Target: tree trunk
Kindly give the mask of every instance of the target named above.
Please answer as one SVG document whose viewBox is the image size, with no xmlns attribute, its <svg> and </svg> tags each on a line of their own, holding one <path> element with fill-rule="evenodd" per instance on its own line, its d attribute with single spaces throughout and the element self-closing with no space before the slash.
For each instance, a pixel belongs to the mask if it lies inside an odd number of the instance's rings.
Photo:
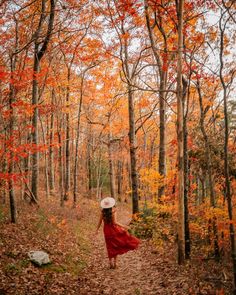
<svg viewBox="0 0 236 295">
<path fill-rule="evenodd" d="M 166 154 L 166 146 L 165 148 L 166 134 L 165 130 L 166 122 L 166 101 L 165 103 L 166 96 L 165 92 L 166 88 L 167 70 L 162 70 L 164 65 L 161 61 L 161 59 L 158 53 L 159 49 L 157 49 L 155 43 L 154 39 L 153 32 L 154 27 L 151 26 L 150 21 L 148 10 L 149 6 L 147 0 L 144 1 L 146 22 L 148 30 L 151 46 L 158 68 L 160 81 L 159 90 L 159 118 L 160 122 L 159 131 L 159 151 L 158 168 L 160 175 L 165 176 L 166 174 L 165 160 Z M 164 194 L 165 187 L 163 183 L 158 189 L 158 202 Z M 165 33 L 163 29 L 157 26 L 162 35 L 164 39 L 164 52 L 167 53 L 167 46 Z"/>
<path fill-rule="evenodd" d="M 109 130 L 108 147 L 108 153 L 109 169 L 110 186 L 110 189 L 111 197 L 116 199 L 115 182 L 114 167 L 112 151 L 112 143 L 111 134 Z"/>
<path fill-rule="evenodd" d="M 200 86 L 199 79 L 197 82 L 197 89 L 199 97 L 200 113 L 200 126 L 204 141 L 205 147 L 206 166 L 207 166 L 209 184 L 210 192 L 210 204 L 212 208 L 215 208 L 216 204 L 215 203 L 215 194 L 213 176 L 212 169 L 211 150 L 207 133 L 206 132 L 204 123 L 206 111 L 203 106 L 203 101 Z M 216 218 L 214 215 L 212 222 L 214 238 L 214 251 L 215 259 L 219 261 L 220 252 L 219 254 L 218 236 Z"/>
<path fill-rule="evenodd" d="M 12 223 L 16 223 L 16 206 L 15 201 L 14 184 L 12 176 L 13 176 L 14 172 L 14 147 L 15 143 L 14 136 L 14 126 L 15 124 L 14 119 L 15 121 L 13 102 L 14 104 L 15 98 L 15 89 L 13 83 L 15 82 L 10 82 L 9 104 L 9 109 L 11 113 L 9 125 L 9 137 L 11 144 L 13 148 L 11 149 L 9 162 L 8 167 L 8 172 L 10 176 L 9 183 L 8 182 L 9 188 L 9 195 L 10 205 L 11 221 Z M 15 70 L 16 62 L 16 56 L 11 56 L 11 81 L 14 81 L 14 77 L 13 74 Z"/>
<path fill-rule="evenodd" d="M 229 219 L 229 229 L 231 249 L 231 254 L 233 267 L 234 287 L 233 294 L 236 294 L 236 255 L 235 234 L 235 230 L 233 220 L 233 216 L 232 195 L 230 182 L 229 169 L 229 158 L 228 154 L 229 136 L 229 127 L 228 108 L 228 104 L 227 87 L 223 76 L 224 62 L 223 58 L 224 50 L 224 31 L 226 27 L 226 24 L 222 24 L 223 18 L 223 14 L 221 14 L 220 23 L 219 21 L 220 35 L 220 78 L 221 84 L 223 88 L 224 113 L 224 122 L 225 126 L 224 141 L 224 165 L 225 187 L 225 194 L 227 202 L 228 213 Z M 233 76 L 233 71 L 232 74 Z"/>
<path fill-rule="evenodd" d="M 48 200 L 49 196 L 49 186 L 48 169 L 48 162 L 47 151 L 45 151 L 44 154 L 44 169 L 45 177 L 44 176 L 45 185 L 46 197 Z M 41 118 L 39 115 L 39 119 L 41 124 L 42 135 L 44 144 L 47 145 L 46 135 L 45 132 L 43 123 Z"/>
<path fill-rule="evenodd" d="M 80 97 L 79 105 L 78 110 L 77 126 L 76 135 L 76 141 L 75 152 L 74 171 L 74 182 L 73 195 L 73 199 L 74 207 L 76 206 L 77 200 L 77 194 L 78 188 L 77 190 L 78 180 L 78 161 L 79 157 L 78 152 L 79 147 L 80 129 L 80 122 L 82 106 L 83 94 L 83 88 L 84 76 L 83 74 L 81 82 Z"/>
<path fill-rule="evenodd" d="M 205 200 L 206 195 L 206 191 L 205 178 L 204 177 L 200 177 L 201 187 L 201 195 L 200 204 L 202 204 Z"/>
<path fill-rule="evenodd" d="M 41 37 L 42 30 L 46 15 L 45 16 L 46 6 L 46 0 L 41 0 L 41 12 L 39 21 L 37 29 L 34 35 L 35 36 L 34 59 L 32 89 L 32 105 L 34 108 L 32 123 L 33 128 L 32 135 L 32 141 L 33 145 L 37 148 L 38 142 L 38 78 L 37 76 L 39 72 L 40 68 L 40 62 L 46 51 L 48 44 L 50 40 L 53 28 L 55 9 L 55 0 L 50 0 L 50 13 L 46 35 L 43 41 L 39 40 Z M 36 151 L 32 156 L 32 174 L 31 187 L 31 191 L 34 197 L 31 201 L 35 203 L 38 197 L 38 191 L 39 169 L 39 153 Z M 40 43 L 43 43 L 40 49 Z"/>
<path fill-rule="evenodd" d="M 190 258 L 191 245 L 190 244 L 190 232 L 189 228 L 188 211 L 188 204 L 189 184 L 189 169 L 188 152 L 188 148 L 187 141 L 188 137 L 187 128 L 187 119 L 185 116 L 184 121 L 184 126 L 183 124 L 184 132 L 184 196 L 185 224 L 185 258 L 188 259 Z"/>
<path fill-rule="evenodd" d="M 0 179 L 0 185 L 1 189 L 0 193 L 2 197 L 2 203 L 4 204 L 6 203 L 7 195 L 6 185 L 6 181 L 2 179 L 1 181 Z M 7 173 L 7 169 L 8 169 L 7 165 L 7 161 L 4 157 L 2 165 L 2 171 L 3 173 Z M 6 139 L 6 135 L 5 133 L 5 137 Z"/>
<path fill-rule="evenodd" d="M 135 126 L 134 109 L 133 94 L 132 89 L 130 85 L 128 85 L 128 95 L 129 115 L 129 133 L 130 153 L 130 157 L 131 163 L 130 167 L 131 171 L 131 182 L 132 198 L 132 202 L 133 214 L 138 213 L 139 211 L 139 203 L 138 184 L 138 180 L 137 169 L 136 158 L 137 160 L 136 152 L 137 146 L 136 141 Z"/>
<path fill-rule="evenodd" d="M 189 217 L 188 203 L 188 199 L 190 183 L 189 176 L 190 167 L 190 163 L 188 157 L 188 135 L 187 122 L 188 118 L 189 98 L 189 89 L 187 80 L 183 77 L 182 76 L 183 96 L 183 110 L 184 116 L 183 120 L 184 146 L 184 195 L 184 207 L 185 229 L 185 258 L 190 260 L 191 245 L 189 224 L 188 215 Z"/>
<path fill-rule="evenodd" d="M 68 111 L 66 114 L 66 132 L 65 151 L 65 181 L 64 186 L 65 184 L 64 195 L 64 200 L 67 201 L 69 197 L 70 185 L 70 143 L 70 116 Z M 70 90 L 69 86 L 67 86 L 67 90 L 66 99 L 67 106 L 69 105 L 70 97 Z M 70 68 L 68 71 L 68 85 L 70 82 Z"/>
<path fill-rule="evenodd" d="M 59 182 L 60 200 L 60 206 L 63 207 L 64 205 L 64 171 L 63 166 L 64 168 L 63 161 L 63 146 L 61 138 L 61 131 L 62 129 L 60 125 L 58 132 L 58 136 L 59 150 Z"/>
<path fill-rule="evenodd" d="M 32 122 L 33 129 L 32 134 L 32 143 L 36 148 L 38 145 L 38 86 L 37 75 L 39 71 L 39 61 L 37 55 L 35 51 L 34 63 L 33 85 L 32 96 L 32 106 L 34 106 L 34 108 Z M 32 156 L 32 166 L 31 187 L 31 191 L 37 201 L 38 198 L 38 188 L 39 168 L 39 152 L 35 151 Z M 31 202 L 34 203 L 34 199 L 32 199 Z M 37 49 L 34 50 L 36 51 Z"/>
<path fill-rule="evenodd" d="M 166 153 L 165 142 L 165 116 L 166 107 L 164 95 L 162 91 L 165 89 L 165 84 L 162 77 L 161 82 L 159 96 L 160 103 L 159 110 L 160 123 L 159 130 L 160 137 L 159 138 L 159 161 L 158 159 L 159 167 L 159 173 L 161 176 L 165 176 L 166 175 L 165 162 L 165 157 Z M 165 188 L 164 184 L 158 188 L 158 201 L 161 201 L 161 198 L 164 194 Z"/>
<path fill-rule="evenodd" d="M 98 162 L 97 166 L 96 179 L 96 198 L 99 199 L 101 198 L 101 150 L 99 151 Z"/>
<path fill-rule="evenodd" d="M 182 65 L 183 43 L 183 18 L 184 0 L 179 0 L 176 7 L 177 11 L 178 21 L 178 44 L 177 77 L 177 130 L 178 152 L 177 156 L 178 160 L 178 263 L 183 265 L 185 258 L 185 220 L 184 197 L 184 149 L 183 126 L 183 101 L 182 103 L 183 98 L 182 79 Z"/>
<path fill-rule="evenodd" d="M 53 145 L 54 129 L 54 114 L 52 111 L 52 114 L 50 116 L 50 121 L 49 140 L 49 169 L 48 167 L 49 175 L 49 186 L 50 192 L 54 190 L 55 188 L 55 179 L 54 160 L 54 153 L 52 143 Z M 54 89 L 52 90 L 51 99 L 51 104 L 54 105 L 55 101 L 54 97 L 55 95 Z"/>
<path fill-rule="evenodd" d="M 120 160 L 118 160 L 117 165 L 118 166 L 117 169 L 117 186 L 118 200 L 121 201 L 122 187 L 122 182 L 123 176 L 122 178 L 123 172 L 123 162 Z"/>
<path fill-rule="evenodd" d="M 92 142 L 91 137 L 92 135 L 91 130 L 91 126 L 88 128 L 90 128 L 87 142 L 87 167 L 88 183 L 88 187 L 89 193 L 91 193 L 92 185 L 92 161 L 91 148 Z"/>
</svg>

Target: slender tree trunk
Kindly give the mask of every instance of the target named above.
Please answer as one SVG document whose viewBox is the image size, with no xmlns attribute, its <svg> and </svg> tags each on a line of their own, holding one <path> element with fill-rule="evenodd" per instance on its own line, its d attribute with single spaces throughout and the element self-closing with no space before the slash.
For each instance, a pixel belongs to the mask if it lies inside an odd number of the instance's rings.
<svg viewBox="0 0 236 295">
<path fill-rule="evenodd" d="M 111 197 L 116 199 L 115 182 L 114 167 L 112 151 L 111 135 L 109 132 L 108 145 L 108 153 L 109 169 L 110 186 L 110 189 Z"/>
<path fill-rule="evenodd" d="M 148 167 L 151 168 L 152 166 L 154 156 L 155 152 L 155 148 L 156 148 L 155 146 L 155 142 L 156 138 L 155 138 L 151 140 L 150 150 L 149 163 Z"/>
<path fill-rule="evenodd" d="M 166 122 L 166 101 L 165 103 L 166 96 L 165 92 L 166 88 L 167 74 L 167 69 L 163 70 L 164 65 L 161 61 L 160 57 L 158 53 L 159 49 L 156 47 L 154 39 L 153 32 L 154 27 L 152 27 L 150 23 L 150 19 L 148 10 L 149 6 L 147 0 L 145 0 L 144 3 L 146 22 L 148 30 L 151 46 L 158 68 L 160 81 L 159 90 L 159 117 L 160 121 L 159 132 L 159 151 L 158 168 L 160 175 L 165 177 L 166 173 L 165 160 L 166 162 L 166 148 L 165 144 L 166 140 L 166 134 L 165 130 Z M 167 46 L 165 33 L 162 27 L 157 26 L 162 35 L 164 39 L 164 51 L 167 55 Z M 163 183 L 158 189 L 158 201 L 160 201 L 162 196 L 164 195 L 165 187 Z"/>
<path fill-rule="evenodd" d="M 65 181 L 64 186 L 65 184 L 64 195 L 64 200 L 67 201 L 69 197 L 70 185 L 70 143 L 70 116 L 68 111 L 66 114 L 66 132 L 65 151 Z M 67 90 L 66 99 L 67 106 L 69 105 L 70 97 L 70 88 L 71 87 L 67 86 Z M 68 69 L 68 85 L 70 82 L 70 69 Z"/>
<path fill-rule="evenodd" d="M 188 206 L 189 185 L 189 165 L 188 156 L 187 137 L 187 132 L 186 119 L 184 119 L 184 207 L 185 213 L 184 211 L 185 217 L 185 258 L 188 259 L 190 258 L 191 246 L 190 233 L 189 226 L 189 222 L 188 215 L 189 217 Z"/>
<path fill-rule="evenodd" d="M 134 93 L 132 87 L 132 83 L 134 83 L 134 73 L 130 69 L 129 60 L 129 56 L 128 43 L 127 39 L 124 39 L 124 44 L 121 45 L 123 56 L 123 70 L 125 74 L 127 83 L 128 101 L 129 124 L 129 143 L 130 161 L 131 183 L 132 206 L 132 210 L 133 214 L 139 213 L 139 199 L 138 184 L 137 161 L 137 154 L 136 152 L 137 148 L 136 135 L 135 118 L 135 114 L 134 99 L 133 95 Z M 124 24 L 122 23 L 121 29 L 122 35 L 127 34 L 124 28 Z"/>
<path fill-rule="evenodd" d="M 42 43 L 39 39 L 42 30 L 46 15 L 45 16 L 46 6 L 46 0 L 41 0 L 41 13 L 38 26 L 35 35 L 34 61 L 33 71 L 34 71 L 33 75 L 32 88 L 32 105 L 34 109 L 32 121 L 33 128 L 32 135 L 32 142 L 37 148 L 39 139 L 38 138 L 38 76 L 37 78 L 40 68 L 40 62 L 45 53 L 47 49 L 48 44 L 50 40 L 53 28 L 55 9 L 55 0 L 50 0 L 50 14 L 48 24 L 47 33 Z M 36 151 L 32 156 L 32 174 L 31 187 L 31 191 L 34 197 L 31 201 L 35 203 L 38 197 L 38 192 L 39 170 L 39 153 Z M 41 42 L 42 44 L 41 49 L 40 46 Z"/>
<path fill-rule="evenodd" d="M 160 100 L 159 112 L 160 122 L 159 130 L 160 134 L 159 141 L 159 161 L 158 159 L 159 167 L 159 172 L 161 176 L 166 176 L 165 159 L 166 152 L 165 141 L 165 115 L 166 109 L 165 104 L 166 106 L 165 101 L 164 95 L 162 91 L 164 90 L 165 86 L 165 84 L 162 77 L 161 81 L 160 90 L 159 96 L 160 96 L 159 100 Z M 164 184 L 158 188 L 158 201 L 161 201 L 161 198 L 164 194 L 165 188 Z"/>
<path fill-rule="evenodd" d="M 7 196 L 6 185 L 6 181 L 2 180 L 0 181 L 1 191 L 0 191 L 2 198 L 2 203 L 5 204 L 6 202 Z M 2 168 L 3 173 L 6 173 L 8 168 L 7 167 L 7 163 L 6 159 L 3 159 Z M 6 135 L 5 133 L 5 137 L 6 139 Z"/>
<path fill-rule="evenodd" d="M 63 146 L 61 136 L 61 131 L 62 129 L 60 125 L 58 132 L 58 136 L 59 150 L 59 182 L 60 200 L 60 206 L 63 207 L 64 205 L 64 175 L 63 154 Z"/>
<path fill-rule="evenodd" d="M 44 154 L 44 169 L 45 177 L 44 176 L 45 185 L 46 197 L 48 200 L 49 196 L 49 186 L 48 169 L 48 162 L 47 151 L 45 151 Z M 45 130 L 44 131 L 44 126 L 42 120 L 39 115 L 39 121 L 40 119 L 42 133 L 43 141 L 45 145 L 47 144 Z"/>
<path fill-rule="evenodd" d="M 54 159 L 54 153 L 52 143 L 53 145 L 54 129 L 54 112 L 52 112 L 52 114 L 50 116 L 50 121 L 49 140 L 49 169 L 48 167 L 49 173 L 49 187 L 50 191 L 53 191 L 55 188 L 55 178 Z M 55 94 L 54 90 L 52 90 L 51 99 L 51 104 L 54 105 L 55 101 L 55 97 L 54 99 Z"/>
<path fill-rule="evenodd" d="M 177 129 L 178 151 L 178 211 L 178 263 L 183 265 L 185 258 L 185 220 L 184 197 L 184 149 L 183 126 L 183 101 L 182 103 L 183 98 L 182 79 L 182 66 L 183 44 L 183 18 L 184 0 L 179 0 L 176 7 L 177 11 L 178 21 L 178 49 L 177 72 Z"/>
<path fill-rule="evenodd" d="M 97 199 L 100 199 L 101 197 L 101 151 L 99 151 L 98 161 L 97 168 L 96 183 L 96 195 Z"/>
<path fill-rule="evenodd" d="M 203 135 L 205 146 L 205 151 L 206 163 L 208 174 L 209 185 L 210 191 L 210 203 L 212 208 L 215 208 L 216 204 L 215 203 L 215 194 L 213 176 L 212 169 L 211 150 L 207 133 L 206 132 L 204 123 L 206 111 L 206 109 L 204 110 L 202 97 L 199 80 L 197 82 L 197 90 L 199 95 L 200 115 L 200 125 L 201 131 Z M 218 235 L 216 219 L 214 215 L 212 222 L 214 238 L 214 250 L 215 260 L 219 260 L 220 253 L 219 252 Z"/>
<path fill-rule="evenodd" d="M 205 201 L 206 195 L 206 191 L 205 178 L 203 177 L 200 178 L 201 186 L 201 195 L 200 204 L 201 204 Z"/>
<path fill-rule="evenodd" d="M 16 223 L 16 206 L 15 199 L 14 186 L 14 182 L 12 177 L 14 173 L 14 153 L 13 149 L 11 149 L 9 162 L 8 167 L 8 172 L 10 176 L 9 183 L 9 195 L 10 205 L 11 221 L 12 223 Z M 15 82 L 11 82 L 10 84 L 9 103 L 9 108 L 11 113 L 9 125 L 9 137 L 13 148 L 14 148 L 15 143 L 14 136 L 14 126 L 15 124 L 14 119 L 15 121 L 13 102 L 14 104 L 15 98 L 15 89 L 13 83 Z M 11 81 L 14 81 L 14 74 L 16 63 L 16 56 L 11 56 Z"/>
<path fill-rule="evenodd" d="M 28 157 L 24 158 L 23 163 L 23 170 L 26 176 L 25 177 L 24 185 L 22 193 L 24 199 L 27 200 L 29 198 L 28 189 L 30 181 L 30 162 L 31 158 L 29 153 L 28 152 Z M 26 139 L 26 144 L 29 144 L 31 141 L 31 135 L 29 132 Z M 30 201 L 32 201 L 31 199 L 30 197 Z"/>
<path fill-rule="evenodd" d="M 227 204 L 229 220 L 229 229 L 231 249 L 231 253 L 233 269 L 234 287 L 233 294 L 236 294 L 236 255 L 235 234 L 235 230 L 233 220 L 233 216 L 232 195 L 230 182 L 229 167 L 229 158 L 228 154 L 229 136 L 229 127 L 228 108 L 228 104 L 227 87 L 223 76 L 224 62 L 223 58 L 224 50 L 224 31 L 226 27 L 226 24 L 222 24 L 223 20 L 223 14 L 222 14 L 219 22 L 220 34 L 220 77 L 221 84 L 223 88 L 224 111 L 224 122 L 225 126 L 224 143 L 224 165 L 225 187 L 225 193 Z"/>
<path fill-rule="evenodd" d="M 74 181 L 73 196 L 73 200 L 74 206 L 76 206 L 77 200 L 77 195 L 78 177 L 78 161 L 79 157 L 78 152 L 79 147 L 80 129 L 80 122 L 82 106 L 83 94 L 83 90 L 84 74 L 82 77 L 80 93 L 80 98 L 78 112 L 77 124 L 76 137 L 75 155 L 74 168 Z"/>
<path fill-rule="evenodd" d="M 139 211 L 139 203 L 138 184 L 137 165 L 136 161 L 137 161 L 136 151 L 137 147 L 135 130 L 135 126 L 134 109 L 133 94 L 132 89 L 130 85 L 128 85 L 128 94 L 129 114 L 129 134 L 130 152 L 131 168 L 130 166 L 131 172 L 131 180 L 132 198 L 132 202 L 133 214 L 138 213 Z"/>
<path fill-rule="evenodd" d="M 118 160 L 117 165 L 118 166 L 117 169 L 117 186 L 118 200 L 121 201 L 122 187 L 122 180 L 123 176 L 122 178 L 123 170 L 123 162 L 120 160 Z"/>
<path fill-rule="evenodd" d="M 36 53 L 35 52 L 34 63 L 33 86 L 32 95 L 32 104 L 34 107 L 32 122 L 33 129 L 32 134 L 32 142 L 35 147 L 39 146 L 38 145 L 38 86 L 37 75 L 39 71 L 39 61 Z M 39 161 L 39 154 L 36 150 L 32 156 L 32 167 L 31 190 L 36 200 L 38 199 L 38 187 L 39 169 L 39 165 L 38 167 Z M 31 202 L 34 202 L 32 198 Z"/>
<path fill-rule="evenodd" d="M 92 137 L 91 129 L 91 125 L 90 127 L 89 133 L 88 137 L 89 135 L 87 142 L 87 167 L 88 183 L 88 187 L 89 193 L 91 193 L 92 185 L 92 159 L 91 150 L 92 142 L 91 135 Z"/>
<path fill-rule="evenodd" d="M 184 146 L 184 195 L 184 207 L 185 229 L 185 258 L 190 260 L 191 244 L 190 235 L 189 222 L 188 215 L 189 217 L 188 203 L 189 187 L 190 185 L 189 181 L 189 177 L 190 165 L 188 157 L 188 131 L 187 126 L 189 99 L 189 95 L 188 84 L 187 80 L 183 77 L 182 76 L 183 96 L 183 108 L 184 116 L 183 120 Z"/>
</svg>

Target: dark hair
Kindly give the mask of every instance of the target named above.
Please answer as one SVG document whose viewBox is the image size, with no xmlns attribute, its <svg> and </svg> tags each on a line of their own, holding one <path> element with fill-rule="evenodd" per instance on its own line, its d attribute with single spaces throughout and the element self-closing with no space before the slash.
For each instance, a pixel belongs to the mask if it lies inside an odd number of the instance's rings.
<svg viewBox="0 0 236 295">
<path fill-rule="evenodd" d="M 110 223 L 108 224 L 112 223 L 112 208 L 104 208 L 102 211 L 103 219 L 105 223 Z"/>
</svg>

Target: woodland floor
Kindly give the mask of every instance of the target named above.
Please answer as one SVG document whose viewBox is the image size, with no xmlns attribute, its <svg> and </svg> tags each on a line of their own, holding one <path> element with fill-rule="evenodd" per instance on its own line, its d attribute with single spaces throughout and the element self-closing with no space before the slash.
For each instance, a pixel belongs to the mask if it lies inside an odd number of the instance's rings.
<svg viewBox="0 0 236 295">
<path fill-rule="evenodd" d="M 111 295 L 154 295 L 215 294 L 231 294 L 231 277 L 229 266 L 209 260 L 194 259 L 182 266 L 178 266 L 176 262 L 176 245 L 167 242 L 162 248 L 156 248 L 151 241 L 143 240 L 138 250 L 130 252 L 119 257 L 117 269 L 113 270 L 109 269 L 102 229 L 101 228 L 98 236 L 94 237 L 98 214 L 97 202 L 87 199 L 80 200 L 80 206 L 72 210 L 69 202 L 63 210 L 55 205 L 55 196 L 54 199 L 41 205 L 37 208 L 27 205 L 21 205 L 17 225 L 11 224 L 7 218 L 8 212 L 0 207 L 0 295 L 8 294 L 23 295 L 50 295 L 54 294 L 63 295 L 77 294 L 86 295 L 106 294 Z M 31 250 L 44 250 L 49 253 L 52 263 L 46 267 L 38 268 L 28 261 L 27 252 Z M 129 224 L 130 216 L 127 205 L 118 205 L 118 221 Z"/>
</svg>

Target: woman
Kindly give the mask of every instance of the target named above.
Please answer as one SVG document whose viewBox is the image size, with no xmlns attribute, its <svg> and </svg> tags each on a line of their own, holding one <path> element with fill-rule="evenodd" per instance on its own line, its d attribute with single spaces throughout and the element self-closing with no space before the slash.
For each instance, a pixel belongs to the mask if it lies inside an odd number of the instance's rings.
<svg viewBox="0 0 236 295">
<path fill-rule="evenodd" d="M 133 236 L 129 234 L 126 230 L 128 227 L 121 224 L 117 222 L 116 217 L 116 209 L 114 208 L 115 204 L 115 198 L 107 197 L 102 200 L 100 205 L 102 209 L 100 217 L 96 231 L 96 235 L 103 221 L 104 225 L 104 234 L 108 255 L 111 270 L 116 268 L 117 256 L 125 253 L 131 250 L 137 249 L 140 242 L 140 240 Z"/>
</svg>

